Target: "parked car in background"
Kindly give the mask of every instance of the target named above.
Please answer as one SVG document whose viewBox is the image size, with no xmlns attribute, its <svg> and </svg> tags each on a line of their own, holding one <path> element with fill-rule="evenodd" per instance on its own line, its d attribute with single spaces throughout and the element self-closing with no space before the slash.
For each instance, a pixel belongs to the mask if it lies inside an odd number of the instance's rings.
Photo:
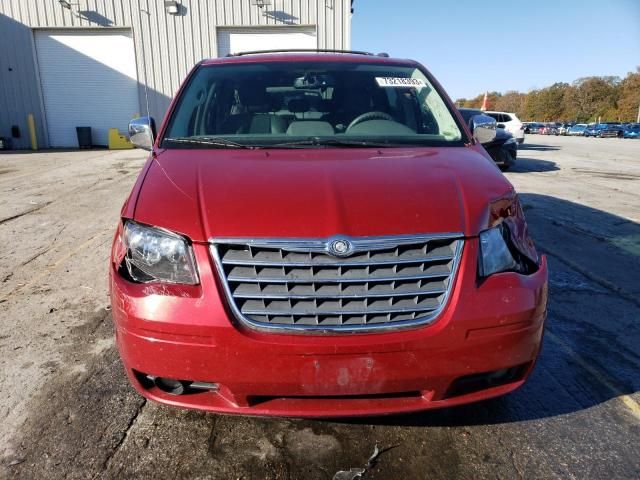
<svg viewBox="0 0 640 480">
<path fill-rule="evenodd" d="M 640 138 L 640 124 L 630 124 L 625 127 L 623 131 L 623 138 L 627 138 L 634 139 Z"/>
<path fill-rule="evenodd" d="M 511 133 L 502 128 L 496 128 L 496 138 L 491 142 L 483 144 L 483 146 L 501 170 L 505 171 L 515 164 L 517 156 L 517 142 Z M 484 113 L 482 110 L 466 108 L 459 108 L 458 110 L 467 124 L 471 126 L 473 117 Z"/>
<path fill-rule="evenodd" d="M 608 123 L 606 124 L 602 124 L 602 128 L 599 130 L 598 135 L 601 138 L 623 138 L 624 131 L 623 127 L 619 124 L 614 124 Z"/>
<path fill-rule="evenodd" d="M 569 128 L 567 134 L 570 136 L 584 136 L 585 131 L 588 125 L 584 124 L 576 124 Z"/>
<path fill-rule="evenodd" d="M 608 138 L 617 137 L 622 138 L 624 133 L 621 125 L 612 123 L 598 123 L 600 124 L 590 125 L 585 131 L 585 136 L 588 137 Z"/>
<path fill-rule="evenodd" d="M 574 125 L 573 121 L 568 123 L 561 123 L 559 127 L 557 129 L 556 135 L 568 135 L 569 129 Z"/>
<path fill-rule="evenodd" d="M 540 350 L 547 308 L 547 265 L 530 238 L 521 203 L 510 182 L 497 169 L 481 144 L 494 141 L 496 121 L 484 114 L 472 117 L 472 133 L 432 75 L 416 61 L 361 54 L 292 52 L 236 55 L 198 62 L 179 89 L 157 134 L 149 117 L 134 119 L 128 127 L 132 144 L 152 151 L 121 213 L 110 256 L 109 283 L 116 343 L 130 382 L 145 398 L 174 406 L 234 414 L 321 417 L 391 414 L 454 406 L 503 395 L 520 387 L 530 375 Z M 330 100 L 313 107 L 307 93 Z M 322 113 L 320 118 L 306 119 L 308 112 Z M 282 102 L 284 89 L 292 99 Z"/>
<path fill-rule="evenodd" d="M 525 138 L 524 125 L 518 118 L 515 113 L 491 111 L 485 111 L 484 114 L 488 115 L 495 119 L 498 123 L 498 127 L 504 128 L 506 130 L 511 133 L 518 143 L 523 143 Z"/>
<path fill-rule="evenodd" d="M 585 130 L 584 131 L 584 136 L 587 137 L 597 137 L 599 132 L 598 128 L 599 124 L 591 123 L 593 124 L 588 124 Z"/>
<path fill-rule="evenodd" d="M 539 134 L 541 130 L 544 126 L 544 124 L 537 122 L 529 122 L 526 126 L 524 132 L 525 130 L 525 133 L 535 134 Z"/>
<path fill-rule="evenodd" d="M 540 130 L 540 134 L 545 135 L 555 135 L 557 131 L 557 128 L 555 124 L 551 123 L 546 123 Z"/>
</svg>

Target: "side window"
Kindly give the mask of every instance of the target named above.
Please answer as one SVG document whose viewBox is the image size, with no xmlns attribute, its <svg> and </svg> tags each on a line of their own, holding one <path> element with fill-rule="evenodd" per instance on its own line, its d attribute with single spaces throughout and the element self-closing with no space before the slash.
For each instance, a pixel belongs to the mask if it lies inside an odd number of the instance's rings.
<svg viewBox="0 0 640 480">
<path fill-rule="evenodd" d="M 511 116 L 507 114 L 503 114 L 503 122 L 509 122 L 513 120 Z"/>
<path fill-rule="evenodd" d="M 498 122 L 501 122 L 501 115 L 499 114 L 491 113 L 487 113 L 485 114 L 493 118 Z"/>
</svg>

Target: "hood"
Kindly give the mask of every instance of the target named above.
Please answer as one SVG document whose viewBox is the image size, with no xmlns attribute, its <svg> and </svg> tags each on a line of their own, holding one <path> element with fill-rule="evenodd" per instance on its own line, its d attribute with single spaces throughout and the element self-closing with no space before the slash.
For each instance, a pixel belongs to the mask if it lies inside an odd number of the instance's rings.
<svg viewBox="0 0 640 480">
<path fill-rule="evenodd" d="M 186 235 L 196 242 L 214 237 L 327 237 L 338 234 L 361 236 L 456 232 L 474 235 L 487 226 L 488 218 L 488 203 L 510 191 L 512 187 L 478 146 L 408 149 L 321 149 L 243 150 L 173 149 L 160 151 L 151 162 L 138 193 L 133 217 L 139 222 L 159 226 Z"/>
</svg>

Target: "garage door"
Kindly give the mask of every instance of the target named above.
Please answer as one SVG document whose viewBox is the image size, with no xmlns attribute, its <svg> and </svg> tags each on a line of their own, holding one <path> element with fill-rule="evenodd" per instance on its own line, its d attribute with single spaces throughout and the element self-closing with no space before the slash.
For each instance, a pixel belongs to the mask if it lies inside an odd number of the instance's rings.
<svg viewBox="0 0 640 480">
<path fill-rule="evenodd" d="M 94 145 L 108 145 L 108 128 L 116 128 L 126 133 L 128 122 L 139 110 L 135 56 L 133 41 L 129 32 L 59 31 L 48 30 L 35 32 L 35 41 L 50 147 L 78 147 L 75 126 L 91 126 Z"/>
<path fill-rule="evenodd" d="M 263 28 L 219 28 L 217 34 L 218 56 L 223 57 L 230 53 L 236 53 L 244 51 L 279 49 L 317 49 L 317 39 L 315 27 L 265 27 Z"/>
</svg>

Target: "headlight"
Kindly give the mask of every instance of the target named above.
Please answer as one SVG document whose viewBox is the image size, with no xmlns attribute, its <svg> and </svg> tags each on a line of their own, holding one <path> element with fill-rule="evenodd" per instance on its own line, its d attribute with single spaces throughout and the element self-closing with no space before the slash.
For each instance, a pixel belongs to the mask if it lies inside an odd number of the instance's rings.
<svg viewBox="0 0 640 480">
<path fill-rule="evenodd" d="M 480 277 L 486 277 L 492 274 L 500 272 L 517 270 L 518 265 L 513 256 L 507 243 L 509 241 L 507 228 L 502 223 L 497 226 L 481 232 L 479 236 L 480 251 L 479 262 Z"/>
<path fill-rule="evenodd" d="M 125 261 L 128 273 L 134 281 L 146 283 L 155 281 L 160 282 L 186 284 L 198 284 L 198 277 L 192 248 L 185 237 L 160 229 L 142 225 L 128 220 L 123 227 L 123 240 L 126 250 Z"/>
</svg>

